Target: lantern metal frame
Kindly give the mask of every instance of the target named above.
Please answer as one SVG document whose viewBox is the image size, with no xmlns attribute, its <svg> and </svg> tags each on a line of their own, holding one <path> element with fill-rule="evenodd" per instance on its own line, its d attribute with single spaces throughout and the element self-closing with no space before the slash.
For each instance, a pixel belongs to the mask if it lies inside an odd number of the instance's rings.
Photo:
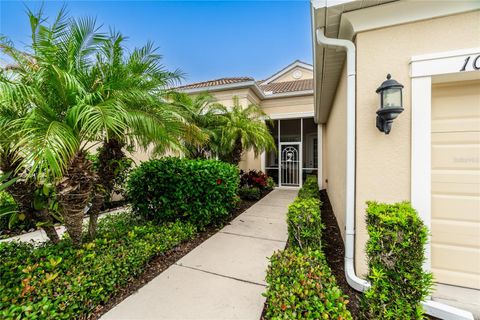
<svg viewBox="0 0 480 320">
<path fill-rule="evenodd" d="M 393 120 L 397 118 L 399 114 L 404 111 L 403 104 L 403 90 L 404 86 L 396 81 L 397 80 L 392 79 L 389 73 L 386 80 L 377 88 L 376 93 L 380 95 L 380 108 L 376 112 L 377 115 L 376 120 L 376 126 L 382 133 L 389 134 L 392 128 Z M 384 97 L 383 92 L 389 89 L 396 89 L 400 90 L 400 106 L 390 107 L 384 107 Z"/>
</svg>

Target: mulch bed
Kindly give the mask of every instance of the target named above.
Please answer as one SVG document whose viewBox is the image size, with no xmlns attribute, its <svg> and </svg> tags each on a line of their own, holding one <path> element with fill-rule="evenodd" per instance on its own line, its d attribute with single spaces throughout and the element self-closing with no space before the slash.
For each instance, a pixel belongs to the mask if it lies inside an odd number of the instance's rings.
<svg viewBox="0 0 480 320">
<path fill-rule="evenodd" d="M 199 245 L 218 232 L 223 227 L 258 201 L 254 201 L 242 200 L 222 226 L 212 226 L 201 232 L 193 239 L 185 242 L 179 245 L 170 251 L 164 254 L 158 256 L 153 259 L 145 266 L 142 274 L 134 278 L 131 278 L 128 284 L 120 289 L 115 295 L 111 297 L 105 305 L 98 306 L 88 317 L 89 320 L 98 319 L 103 315 L 122 301 L 145 285 Z M 262 192 L 262 198 L 267 195 L 270 191 Z"/>
<path fill-rule="evenodd" d="M 344 244 L 338 224 L 327 195 L 326 191 L 322 190 L 320 193 L 322 204 L 321 216 L 325 229 L 322 233 L 322 246 L 329 266 L 336 279 L 338 285 L 349 298 L 349 302 L 347 306 L 351 313 L 354 319 L 358 319 L 360 312 L 360 302 L 361 294 L 349 286 L 346 280 L 344 268 Z"/>
</svg>

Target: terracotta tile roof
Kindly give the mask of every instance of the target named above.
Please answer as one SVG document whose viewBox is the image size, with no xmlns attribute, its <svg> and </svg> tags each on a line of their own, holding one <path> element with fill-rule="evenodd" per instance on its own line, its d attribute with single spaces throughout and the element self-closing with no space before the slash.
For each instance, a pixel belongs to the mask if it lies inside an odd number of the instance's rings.
<svg viewBox="0 0 480 320">
<path fill-rule="evenodd" d="M 184 90 L 189 89 L 206 88 L 216 86 L 231 84 L 244 82 L 249 81 L 253 81 L 254 79 L 250 77 L 233 77 L 229 78 L 223 78 L 212 80 L 201 82 L 194 83 L 176 87 L 176 89 L 182 89 Z"/>
<path fill-rule="evenodd" d="M 296 92 L 300 91 L 313 90 L 313 79 L 306 79 L 302 80 L 299 80 L 280 82 L 263 85 L 259 84 L 260 87 L 264 93 L 270 92 L 274 94 L 279 93 Z"/>
</svg>

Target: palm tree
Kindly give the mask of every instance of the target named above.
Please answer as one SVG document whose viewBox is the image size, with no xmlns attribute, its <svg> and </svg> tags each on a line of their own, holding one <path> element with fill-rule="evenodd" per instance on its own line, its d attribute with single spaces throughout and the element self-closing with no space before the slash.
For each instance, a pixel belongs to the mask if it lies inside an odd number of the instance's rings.
<svg viewBox="0 0 480 320">
<path fill-rule="evenodd" d="M 161 58 L 153 44 L 149 43 L 127 55 L 123 46 L 125 39 L 119 32 L 113 32 L 107 40 L 103 42 L 97 57 L 97 63 L 93 69 L 95 90 L 98 94 L 98 99 L 102 101 L 114 101 L 122 106 L 124 114 L 120 120 L 125 128 L 122 132 L 106 129 L 102 132 L 103 136 L 102 146 L 98 149 L 99 164 L 97 173 L 98 177 L 90 211 L 89 235 L 93 238 L 95 234 L 98 214 L 104 203 L 105 196 L 112 194 L 116 173 L 122 160 L 126 157 L 123 148 L 127 145 L 145 149 L 152 144 L 155 148 L 155 152 L 161 154 L 167 150 L 178 150 L 182 147 L 179 142 L 181 136 L 188 136 L 188 124 L 176 110 L 166 100 L 168 93 L 167 88 L 180 79 L 181 75 L 179 71 L 172 72 L 166 71 L 161 63 Z"/>
<path fill-rule="evenodd" d="M 276 149 L 274 141 L 264 120 L 269 118 L 258 105 L 252 104 L 245 107 L 240 105 L 238 97 L 233 97 L 233 106 L 230 108 L 217 104 L 212 107 L 210 112 L 218 115 L 218 122 L 216 126 L 213 130 L 212 141 L 213 146 L 220 159 L 233 164 L 238 165 L 245 151 L 253 150 L 256 157 L 262 152 Z"/>
<path fill-rule="evenodd" d="M 18 70 L 19 65 L 12 65 L 0 71 L 0 126 L 2 129 L 0 132 L 0 171 L 9 174 L 15 183 L 8 185 L 8 191 L 17 204 L 19 212 L 24 214 L 26 218 L 42 227 L 51 241 L 55 243 L 59 241 L 59 237 L 53 225 L 53 219 L 48 213 L 47 207 L 39 206 L 39 202 L 36 196 L 40 187 L 34 179 L 28 177 L 26 171 L 22 169 L 20 165 L 22 161 L 21 155 L 18 148 L 14 147 L 16 143 L 21 137 L 22 132 L 19 128 L 25 118 L 31 111 L 30 100 L 25 98 L 31 95 L 35 95 L 35 90 L 28 85 L 29 78 L 24 78 L 21 73 L 17 73 L 10 69 Z M 1 37 L 0 42 L 0 48 L 7 53 L 17 61 L 22 61 L 23 67 L 31 72 L 35 72 L 33 60 L 31 56 L 13 49 L 7 39 Z"/>
<path fill-rule="evenodd" d="M 180 149 L 178 137 L 188 132 L 186 122 L 163 97 L 168 86 L 181 75 L 177 72 L 166 72 L 160 62 L 160 57 L 151 43 L 125 56 L 123 46 L 124 36 L 114 32 L 108 37 L 100 34 L 93 19 L 68 20 L 62 10 L 51 26 L 43 24 L 41 14 L 29 14 L 32 32 L 32 52 L 27 60 L 21 58 L 12 46 L 4 46 L 17 65 L 15 69 L 16 77 L 22 79 L 30 91 L 26 94 L 12 88 L 11 93 L 22 95 L 32 109 L 23 123 L 21 132 L 23 136 L 16 145 L 22 153 L 21 167 L 28 168 L 32 176 L 41 176 L 55 181 L 58 200 L 63 210 L 63 219 L 73 243 L 77 246 L 81 243 L 82 221 L 85 206 L 92 200 L 90 234 L 94 236 L 97 217 L 105 195 L 112 190 L 117 161 L 125 157 L 122 147 L 132 145 L 145 149 L 150 145 L 155 146 L 155 152 L 160 153 L 170 149 Z M 92 164 L 86 156 L 88 150 L 94 148 L 101 143 L 99 151 L 100 164 L 97 174 L 92 169 Z"/>
<path fill-rule="evenodd" d="M 207 158 L 212 155 L 212 149 L 209 142 L 214 133 L 213 129 L 218 121 L 217 115 L 211 112 L 214 108 L 216 104 L 215 99 L 210 93 L 204 92 L 194 96 L 179 92 L 172 92 L 169 97 L 172 101 L 172 104 L 177 107 L 182 115 L 186 120 L 189 125 L 189 130 L 192 134 L 193 140 L 182 139 L 185 154 L 187 157 L 195 159 L 198 158 Z"/>
</svg>

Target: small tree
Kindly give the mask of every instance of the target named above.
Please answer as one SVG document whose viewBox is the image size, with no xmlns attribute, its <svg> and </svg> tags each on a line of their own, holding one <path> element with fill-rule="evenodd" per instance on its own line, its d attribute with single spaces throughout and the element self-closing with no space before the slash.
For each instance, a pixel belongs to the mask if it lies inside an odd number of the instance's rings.
<svg viewBox="0 0 480 320">
<path fill-rule="evenodd" d="M 269 119 L 260 106 L 253 104 L 243 107 L 239 102 L 238 97 L 234 97 L 232 108 L 217 104 L 211 107 L 210 113 L 216 114 L 217 120 L 213 129 L 212 142 L 212 146 L 221 160 L 238 165 L 245 151 L 253 150 L 256 157 L 262 152 L 276 149 L 274 141 L 265 122 Z"/>
</svg>

